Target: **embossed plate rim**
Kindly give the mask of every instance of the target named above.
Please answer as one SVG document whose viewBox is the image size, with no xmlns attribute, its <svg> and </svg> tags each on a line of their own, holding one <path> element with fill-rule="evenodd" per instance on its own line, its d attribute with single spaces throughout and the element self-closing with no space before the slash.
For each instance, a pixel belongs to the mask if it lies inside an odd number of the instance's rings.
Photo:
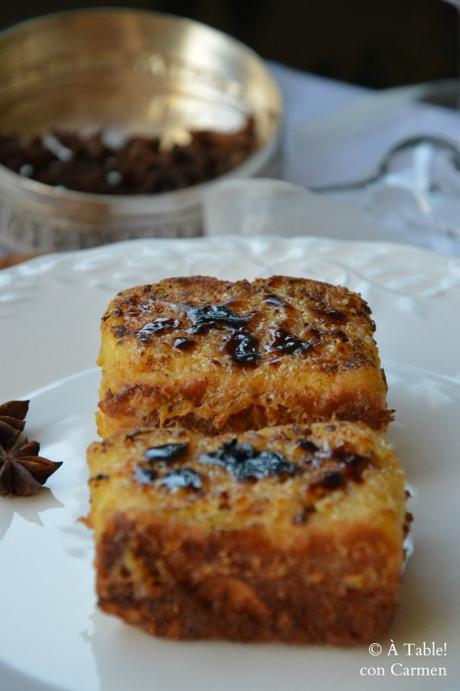
<svg viewBox="0 0 460 691">
<path fill-rule="evenodd" d="M 443 329 L 444 315 L 460 310 L 460 262 L 414 248 L 384 243 L 354 243 L 308 237 L 299 239 L 230 237 L 217 239 L 132 241 L 95 249 L 41 257 L 0 272 L 0 357 L 13 364 L 0 372 L 0 383 L 4 399 L 34 391 L 29 423 L 31 434 L 43 440 L 43 454 L 65 456 L 64 467 L 49 481 L 51 492 L 30 500 L 9 500 L 0 503 L 0 527 L 6 536 L 0 544 L 0 556 L 15 568 L 3 572 L 0 609 L 11 626 L 0 631 L 0 684 L 10 691 L 125 691 L 124 671 L 138 667 L 137 689 L 152 688 L 152 679 L 157 678 L 160 691 L 168 680 L 170 689 L 206 690 L 219 679 L 224 690 L 252 688 L 262 682 L 269 691 L 283 676 L 285 689 L 292 691 L 305 681 L 305 669 L 317 674 L 314 687 L 319 690 L 339 681 L 342 689 L 369 688 L 367 680 L 359 681 L 359 661 L 372 662 L 364 649 L 292 648 L 206 644 L 177 644 L 154 640 L 98 612 L 87 617 L 84 603 L 93 597 L 88 534 L 75 521 L 86 507 L 85 463 L 71 463 L 95 433 L 92 415 L 97 396 L 94 363 L 97 346 L 97 325 L 102 307 L 118 286 L 123 288 L 133 275 L 155 277 L 177 273 L 178 266 L 187 273 L 210 266 L 218 275 L 231 260 L 235 275 L 261 273 L 287 267 L 303 275 L 310 270 L 316 278 L 345 278 L 352 287 L 368 291 L 377 322 L 377 339 L 384 344 L 384 363 L 393 382 L 390 393 L 403 413 L 389 434 L 405 455 L 412 447 L 406 431 L 421 412 L 423 430 L 435 425 L 430 437 L 444 439 L 445 449 L 453 447 L 456 424 L 447 424 L 439 412 L 452 405 L 452 415 L 460 413 L 459 369 L 450 351 L 460 339 L 460 325 L 448 324 L 449 337 L 436 344 L 429 328 Z M 440 448 L 438 462 L 446 463 L 445 473 L 440 475 L 437 466 L 424 465 L 416 477 L 412 460 L 410 478 L 420 496 L 415 498 L 416 552 L 409 566 L 411 591 L 418 562 L 447 579 L 447 587 L 460 566 L 443 548 L 452 536 L 447 523 L 459 510 L 454 501 L 445 503 L 447 532 L 441 533 L 426 498 L 427 489 L 435 493 L 456 481 L 459 465 Z M 433 688 L 430 679 L 387 679 L 379 685 L 399 689 Z M 447 658 L 449 676 L 435 688 L 458 688 L 460 674 L 457 661 Z M 164 661 L 166 668 L 146 676 L 146 661 L 152 656 Z M 440 555 L 424 554 L 424 542 L 439 537 Z M 418 615 L 417 626 L 423 619 L 423 611 L 433 614 L 429 589 L 424 591 L 428 598 Z M 111 665 L 120 676 L 119 682 L 110 675 L 110 657 L 121 657 L 123 666 Z M 70 585 L 76 591 L 74 607 L 68 607 L 66 599 Z M 431 440 L 425 433 L 416 443 L 419 450 Z M 35 580 L 33 591 L 23 586 L 30 583 L 29 561 Z M 179 653 L 189 661 L 184 666 L 173 663 Z M 417 352 L 414 344 L 423 337 L 428 343 Z M 79 337 L 78 348 L 69 347 L 68 338 Z M 49 337 L 53 321 L 60 328 Z M 76 328 L 70 323 L 76 314 L 79 318 Z M 44 594 L 43 605 L 33 599 Z M 458 639 L 448 638 L 453 648 Z M 7 648 L 15 654 L 4 657 Z"/>
</svg>

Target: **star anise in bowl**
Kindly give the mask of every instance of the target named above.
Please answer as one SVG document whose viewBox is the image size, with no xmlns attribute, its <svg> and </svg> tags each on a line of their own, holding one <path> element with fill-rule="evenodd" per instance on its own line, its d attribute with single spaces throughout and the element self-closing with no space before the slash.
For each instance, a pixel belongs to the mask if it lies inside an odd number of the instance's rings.
<svg viewBox="0 0 460 691">
<path fill-rule="evenodd" d="M 29 405 L 29 401 L 10 401 L 0 406 L 0 496 L 16 495 L 21 496 L 29 496 L 35 494 L 46 481 L 62 464 L 61 462 L 54 462 L 39 455 L 40 445 L 37 441 L 28 441 L 22 434 Z"/>
</svg>

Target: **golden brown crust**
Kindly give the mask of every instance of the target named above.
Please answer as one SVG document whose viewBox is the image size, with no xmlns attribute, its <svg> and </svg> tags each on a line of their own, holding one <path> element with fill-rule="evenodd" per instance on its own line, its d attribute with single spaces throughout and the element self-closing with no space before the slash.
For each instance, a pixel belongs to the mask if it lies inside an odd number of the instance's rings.
<svg viewBox="0 0 460 691">
<path fill-rule="evenodd" d="M 280 550 L 257 528 L 233 533 L 206 534 L 203 530 L 152 522 L 146 531 L 139 532 L 135 524 L 118 515 L 111 533 L 106 534 L 97 549 L 99 605 L 102 609 L 144 629 L 154 635 L 177 639 L 225 639 L 237 641 L 282 641 L 292 643 L 325 643 L 352 645 L 378 640 L 388 630 L 397 604 L 400 585 L 400 559 L 392 544 L 388 544 L 379 532 L 363 525 L 342 534 L 316 534 L 300 549 Z M 120 565 L 119 555 L 127 550 L 134 554 L 145 575 L 145 586 L 139 596 L 139 586 Z M 379 576 L 366 587 L 356 587 L 357 574 Z"/>
<path fill-rule="evenodd" d="M 377 640 L 387 629 L 397 604 L 403 555 L 404 501 L 404 475 L 389 445 L 365 424 L 340 423 L 281 427 L 248 432 L 235 438 L 242 451 L 250 444 L 259 454 L 268 451 L 289 464 L 270 476 L 237 478 L 230 466 L 220 466 L 212 455 L 233 441 L 233 435 L 205 438 L 185 430 L 159 430 L 122 433 L 90 447 L 88 456 L 91 474 L 91 520 L 96 536 L 97 589 L 101 608 L 156 635 L 172 638 L 225 638 L 233 640 L 279 640 L 287 642 L 325 642 L 348 645 Z M 185 469 L 201 474 L 201 485 L 172 491 L 162 483 L 166 474 Z M 164 462 L 146 463 L 146 454 L 166 444 L 182 447 L 179 455 Z M 139 480 L 139 468 L 153 469 L 152 481 Z"/>
<path fill-rule="evenodd" d="M 166 279 L 157 284 L 137 287 L 121 293 L 111 302 L 102 322 L 102 340 L 99 364 L 103 367 L 97 430 L 105 437 L 118 429 L 138 426 L 185 427 L 213 435 L 228 430 L 253 429 L 269 425 L 330 419 L 363 420 L 376 429 L 384 429 L 392 417 L 386 406 L 386 385 L 373 335 L 374 327 L 367 304 L 358 295 L 343 288 L 305 279 L 278 277 L 231 283 L 208 277 Z M 228 311 L 212 324 L 209 308 L 216 305 Z"/>
</svg>

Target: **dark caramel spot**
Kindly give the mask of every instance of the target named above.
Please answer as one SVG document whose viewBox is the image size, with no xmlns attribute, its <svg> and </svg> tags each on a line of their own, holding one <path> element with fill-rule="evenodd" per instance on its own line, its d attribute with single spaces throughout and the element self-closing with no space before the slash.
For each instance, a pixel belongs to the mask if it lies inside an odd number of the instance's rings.
<svg viewBox="0 0 460 691">
<path fill-rule="evenodd" d="M 338 339 L 343 343 L 345 343 L 349 341 L 349 339 L 347 335 L 343 330 L 339 329 L 334 329 L 331 333 L 332 335 Z"/>
<path fill-rule="evenodd" d="M 224 349 L 226 353 L 230 355 L 235 363 L 239 365 L 255 365 L 258 361 L 260 357 L 258 350 L 258 343 L 257 339 L 243 328 L 241 328 L 232 332 L 225 342 Z"/>
<path fill-rule="evenodd" d="M 335 470 L 326 471 L 319 479 L 310 484 L 310 489 L 315 489 L 319 488 L 326 489 L 335 489 L 344 485 L 345 479 L 343 473 Z"/>
<path fill-rule="evenodd" d="M 126 335 L 127 330 L 125 326 L 124 325 L 120 325 L 122 326 L 117 327 L 114 334 L 116 338 L 120 338 Z"/>
<path fill-rule="evenodd" d="M 238 480 L 243 481 L 253 479 L 257 480 L 276 475 L 291 475 L 299 472 L 299 467 L 289 461 L 279 453 L 266 450 L 258 450 L 249 443 L 239 443 L 236 439 L 232 439 L 213 452 L 202 454 L 199 459 L 202 463 L 219 465 L 235 476 Z"/>
<path fill-rule="evenodd" d="M 336 489 L 344 487 L 348 481 L 362 482 L 362 476 L 363 472 L 368 466 L 370 462 L 369 458 L 353 452 L 345 444 L 334 449 L 320 449 L 313 455 L 311 467 L 318 469 L 324 469 L 320 477 L 311 483 L 309 489 L 322 496 L 328 491 L 332 491 Z"/>
<path fill-rule="evenodd" d="M 178 319 L 176 319 L 165 317 L 158 317 L 157 319 L 144 325 L 137 331 L 137 335 L 140 340 L 147 343 L 154 335 L 179 328 L 180 323 Z"/>
<path fill-rule="evenodd" d="M 184 337 L 180 337 L 180 338 L 175 339 L 173 346 L 175 349 L 180 350 L 187 350 L 187 351 L 192 349 L 195 343 L 195 341 Z"/>
<path fill-rule="evenodd" d="M 184 468 L 182 469 L 177 469 L 170 472 L 159 480 L 159 484 L 164 486 L 169 490 L 174 490 L 184 488 L 190 488 L 196 490 L 202 489 L 202 478 L 201 474 L 190 468 Z"/>
<path fill-rule="evenodd" d="M 327 321 L 334 322 L 342 323 L 347 320 L 347 316 L 346 312 L 331 307 L 321 306 L 310 308 L 321 317 Z"/>
<path fill-rule="evenodd" d="M 345 447 L 347 446 L 342 446 L 332 450 L 332 457 L 334 460 L 338 460 L 341 467 L 345 474 L 346 479 L 350 479 L 356 482 L 362 482 L 362 474 L 369 464 L 369 458 L 352 452 Z"/>
<path fill-rule="evenodd" d="M 134 471 L 134 477 L 137 482 L 142 485 L 149 484 L 153 483 L 157 477 L 157 471 L 150 467 L 145 464 L 136 464 Z"/>
<path fill-rule="evenodd" d="M 306 352 L 312 349 L 316 344 L 312 341 L 305 341 L 298 338 L 282 327 L 280 327 L 275 330 L 272 343 L 268 347 L 268 351 L 273 352 L 290 354 Z"/>
<path fill-rule="evenodd" d="M 306 439 L 303 439 L 299 440 L 298 444 L 303 450 L 308 452 L 309 454 L 313 454 L 317 452 L 319 448 L 315 443 L 310 440 Z"/>
<path fill-rule="evenodd" d="M 169 462 L 177 459 L 183 456 L 187 450 L 188 444 L 186 443 L 171 443 L 148 448 L 144 453 L 145 459 L 150 463 L 161 461 Z"/>
<path fill-rule="evenodd" d="M 254 315 L 238 315 L 226 306 L 222 305 L 208 305 L 200 308 L 190 308 L 187 313 L 192 322 L 192 327 L 191 331 L 194 333 L 201 333 L 211 328 L 221 326 L 242 327 L 249 323 L 252 319 Z"/>
<path fill-rule="evenodd" d="M 90 478 L 90 482 L 95 482 L 108 479 L 110 478 L 110 475 L 103 473 L 99 473 L 94 476 Z"/>
</svg>

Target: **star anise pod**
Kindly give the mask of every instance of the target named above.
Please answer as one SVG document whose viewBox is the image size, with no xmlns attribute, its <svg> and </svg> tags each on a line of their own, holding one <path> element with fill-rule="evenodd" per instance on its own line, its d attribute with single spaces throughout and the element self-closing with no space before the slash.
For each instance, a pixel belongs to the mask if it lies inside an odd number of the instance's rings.
<svg viewBox="0 0 460 691">
<path fill-rule="evenodd" d="M 17 440 L 24 428 L 25 424 L 25 418 L 27 414 L 29 406 L 29 401 L 11 401 L 0 405 L 0 444 L 4 449 L 11 448 Z"/>
<path fill-rule="evenodd" d="M 29 441 L 21 436 L 24 425 L 24 419 L 28 410 L 29 401 L 11 401 L 0 406 L 0 496 L 14 495 L 29 496 L 35 494 L 46 481 L 62 464 L 61 462 L 54 462 L 39 456 L 40 444 L 36 441 Z"/>
</svg>

